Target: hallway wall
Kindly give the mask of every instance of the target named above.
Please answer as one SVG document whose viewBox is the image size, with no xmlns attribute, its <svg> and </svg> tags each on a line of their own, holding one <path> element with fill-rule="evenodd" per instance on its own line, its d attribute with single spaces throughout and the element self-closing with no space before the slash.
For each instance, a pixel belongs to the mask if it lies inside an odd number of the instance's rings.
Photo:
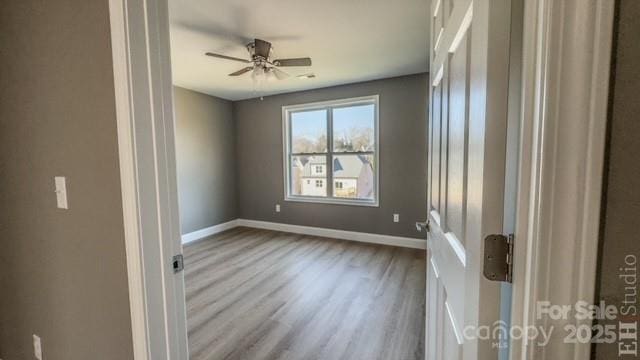
<svg viewBox="0 0 640 360">
<path fill-rule="evenodd" d="M 118 154 L 108 0 L 0 1 L 0 248 L 0 358 L 7 360 L 33 359 L 32 333 L 42 337 L 43 354 L 45 360 L 94 360 L 133 359 Z M 53 176 L 67 176 L 69 210 L 57 209 Z"/>
</svg>

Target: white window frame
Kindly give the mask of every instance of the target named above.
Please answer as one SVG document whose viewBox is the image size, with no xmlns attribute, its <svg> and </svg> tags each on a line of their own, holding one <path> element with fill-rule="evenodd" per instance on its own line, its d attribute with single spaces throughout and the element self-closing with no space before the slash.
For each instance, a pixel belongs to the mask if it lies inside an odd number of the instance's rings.
<svg viewBox="0 0 640 360">
<path fill-rule="evenodd" d="M 284 187 L 285 201 L 362 206 L 378 207 L 380 196 L 379 186 L 380 178 L 380 166 L 379 155 L 380 151 L 379 136 L 379 95 L 368 96 L 294 105 L 282 106 L 283 135 L 283 147 Z M 292 113 L 302 111 L 322 110 L 326 108 L 328 117 L 327 126 L 327 153 L 316 153 L 321 156 L 327 156 L 327 164 L 325 168 L 327 191 L 327 196 L 310 196 L 294 195 L 290 194 L 291 184 L 291 144 L 290 117 Z M 374 150 L 365 152 L 358 151 L 348 152 L 333 152 L 332 109 L 337 108 L 356 106 L 367 104 L 374 104 Z M 374 162 L 374 199 L 354 199 L 333 197 L 333 155 L 359 155 L 366 154 L 371 155 L 373 152 Z"/>
</svg>

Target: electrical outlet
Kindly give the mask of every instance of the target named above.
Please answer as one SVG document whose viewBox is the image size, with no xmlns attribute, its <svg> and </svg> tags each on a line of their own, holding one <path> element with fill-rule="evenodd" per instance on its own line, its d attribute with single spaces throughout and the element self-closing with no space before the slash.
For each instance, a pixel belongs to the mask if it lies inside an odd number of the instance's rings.
<svg viewBox="0 0 640 360">
<path fill-rule="evenodd" d="M 275 210 L 276 212 L 280 212 L 281 210 L 280 204 L 276 204 L 275 206 Z"/>
<path fill-rule="evenodd" d="M 34 351 L 34 355 L 37 360 L 42 360 L 42 348 L 41 341 L 40 337 L 34 334 L 33 337 L 33 343 Z"/>
<path fill-rule="evenodd" d="M 399 214 L 393 214 L 393 221 L 394 223 L 398 223 L 399 221 Z"/>
</svg>

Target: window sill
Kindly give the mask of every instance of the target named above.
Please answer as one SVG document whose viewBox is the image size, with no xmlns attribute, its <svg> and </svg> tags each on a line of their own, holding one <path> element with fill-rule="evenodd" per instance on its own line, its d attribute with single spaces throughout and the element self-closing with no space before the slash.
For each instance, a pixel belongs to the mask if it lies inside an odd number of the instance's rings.
<svg viewBox="0 0 640 360">
<path fill-rule="evenodd" d="M 378 200 L 352 200 L 332 198 L 306 197 L 294 197 L 288 196 L 283 200 L 290 202 L 314 203 L 317 204 L 343 205 L 353 206 L 370 207 L 379 207 L 379 203 Z"/>
</svg>

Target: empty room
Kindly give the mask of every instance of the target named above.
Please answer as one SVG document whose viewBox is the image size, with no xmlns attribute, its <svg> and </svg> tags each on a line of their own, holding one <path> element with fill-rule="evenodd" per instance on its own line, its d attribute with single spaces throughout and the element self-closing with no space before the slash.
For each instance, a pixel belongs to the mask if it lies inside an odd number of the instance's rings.
<svg viewBox="0 0 640 360">
<path fill-rule="evenodd" d="M 392 4 L 382 1 L 369 3 L 336 1 L 318 3 L 263 1 L 169 1 L 169 7 L 176 132 L 176 167 L 182 237 L 189 348 L 191 359 L 341 359 L 420 359 L 424 356 L 425 256 L 426 240 L 414 224 L 426 218 L 428 83 L 428 4 L 421 0 L 403 0 Z"/>
</svg>

